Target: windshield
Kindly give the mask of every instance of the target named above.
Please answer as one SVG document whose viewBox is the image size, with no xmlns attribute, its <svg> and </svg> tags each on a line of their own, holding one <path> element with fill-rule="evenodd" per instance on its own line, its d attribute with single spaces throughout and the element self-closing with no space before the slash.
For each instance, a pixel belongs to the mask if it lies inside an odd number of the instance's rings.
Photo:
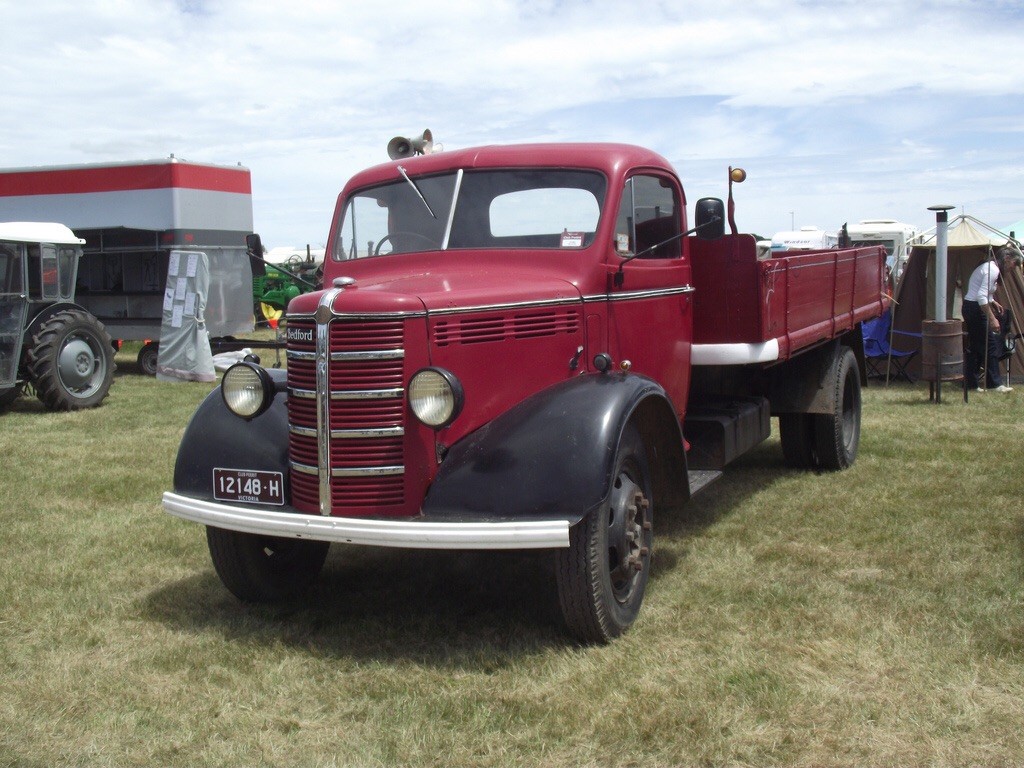
<svg viewBox="0 0 1024 768">
<path fill-rule="evenodd" d="M 552 169 L 534 170 L 512 169 L 499 171 L 455 172 L 425 177 L 406 177 L 400 169 L 394 182 L 358 192 L 348 200 L 331 256 L 337 260 L 419 251 L 470 248 L 581 248 L 593 243 L 606 190 L 605 177 L 595 172 Z"/>
<path fill-rule="evenodd" d="M 851 242 L 859 247 L 864 246 L 869 246 L 880 245 L 885 247 L 888 256 L 893 255 L 895 248 L 895 244 L 894 240 L 888 239 L 860 239 L 855 236 L 851 236 Z"/>
</svg>

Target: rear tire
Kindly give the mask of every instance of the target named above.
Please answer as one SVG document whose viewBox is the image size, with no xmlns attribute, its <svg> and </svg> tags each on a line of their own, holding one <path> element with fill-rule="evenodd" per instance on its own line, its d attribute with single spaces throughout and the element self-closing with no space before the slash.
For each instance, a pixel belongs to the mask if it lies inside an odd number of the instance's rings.
<svg viewBox="0 0 1024 768">
<path fill-rule="evenodd" d="M 828 471 L 837 471 L 849 468 L 855 461 L 859 443 L 861 416 L 861 383 L 854 353 L 849 348 L 841 347 L 834 360 L 832 373 L 829 378 L 835 388 L 829 393 L 833 406 L 833 413 L 815 415 L 816 450 L 821 468 Z"/>
<path fill-rule="evenodd" d="M 207 526 L 207 541 L 215 569 L 222 582 L 236 597 L 245 602 L 272 603 L 288 600 L 311 586 L 322 570 L 329 548 L 329 543 L 300 539 L 271 537 L 245 533 Z"/>
<path fill-rule="evenodd" d="M 143 345 L 138 354 L 137 359 L 137 364 L 139 369 L 142 374 L 150 376 L 155 376 L 157 372 L 158 350 L 158 342 L 151 341 Z"/>
<path fill-rule="evenodd" d="M 637 618 L 648 582 L 653 541 L 653 520 L 651 476 L 642 437 L 632 424 L 623 432 L 615 461 L 611 491 L 607 502 L 570 529 L 570 546 L 557 552 L 557 585 L 562 613 L 569 632 L 580 641 L 587 643 L 606 643 L 622 634 Z"/>
<path fill-rule="evenodd" d="M 101 323 L 89 313 L 79 309 L 66 309 L 57 312 L 43 322 L 28 353 L 28 366 L 30 377 L 38 398 L 51 410 L 76 410 L 98 406 L 108 394 L 115 367 L 112 340 Z"/>
<path fill-rule="evenodd" d="M 780 438 L 785 464 L 793 469 L 818 469 L 818 460 L 816 450 L 816 431 L 814 419 L 811 414 L 797 413 L 779 415 Z"/>
</svg>

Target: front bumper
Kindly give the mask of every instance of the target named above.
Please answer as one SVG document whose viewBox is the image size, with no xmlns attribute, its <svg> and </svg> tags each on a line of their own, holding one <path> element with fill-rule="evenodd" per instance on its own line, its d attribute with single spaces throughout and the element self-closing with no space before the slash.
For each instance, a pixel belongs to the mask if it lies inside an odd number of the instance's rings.
<svg viewBox="0 0 1024 768">
<path fill-rule="evenodd" d="M 424 549 L 467 550 L 564 548 L 569 546 L 569 523 L 565 520 L 548 520 L 448 522 L 427 521 L 422 518 L 407 520 L 329 517 L 231 505 L 194 498 L 166 491 L 163 495 L 163 506 L 166 512 L 181 518 L 206 525 L 260 535 L 297 538 L 361 545 Z"/>
</svg>

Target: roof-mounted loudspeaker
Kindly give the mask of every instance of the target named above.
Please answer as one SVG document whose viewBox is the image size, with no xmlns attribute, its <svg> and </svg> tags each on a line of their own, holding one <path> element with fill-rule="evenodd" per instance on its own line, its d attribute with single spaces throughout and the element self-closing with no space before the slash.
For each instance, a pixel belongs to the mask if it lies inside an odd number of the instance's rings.
<svg viewBox="0 0 1024 768">
<path fill-rule="evenodd" d="M 394 137 L 388 144 L 387 150 L 390 158 L 394 160 L 400 159 L 419 154 L 430 154 L 433 148 L 432 132 L 427 128 L 419 138 L 408 138 L 400 136 Z"/>
</svg>

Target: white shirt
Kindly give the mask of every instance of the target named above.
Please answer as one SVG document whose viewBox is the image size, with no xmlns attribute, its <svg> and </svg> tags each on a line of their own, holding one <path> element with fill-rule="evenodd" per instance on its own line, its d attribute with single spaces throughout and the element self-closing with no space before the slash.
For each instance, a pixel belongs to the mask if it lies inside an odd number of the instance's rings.
<svg viewBox="0 0 1024 768">
<path fill-rule="evenodd" d="M 964 296 L 964 300 L 976 301 L 981 307 L 993 302 L 996 288 L 996 282 L 1000 274 L 997 262 L 989 260 L 976 267 L 970 278 L 967 290 Z"/>
</svg>

